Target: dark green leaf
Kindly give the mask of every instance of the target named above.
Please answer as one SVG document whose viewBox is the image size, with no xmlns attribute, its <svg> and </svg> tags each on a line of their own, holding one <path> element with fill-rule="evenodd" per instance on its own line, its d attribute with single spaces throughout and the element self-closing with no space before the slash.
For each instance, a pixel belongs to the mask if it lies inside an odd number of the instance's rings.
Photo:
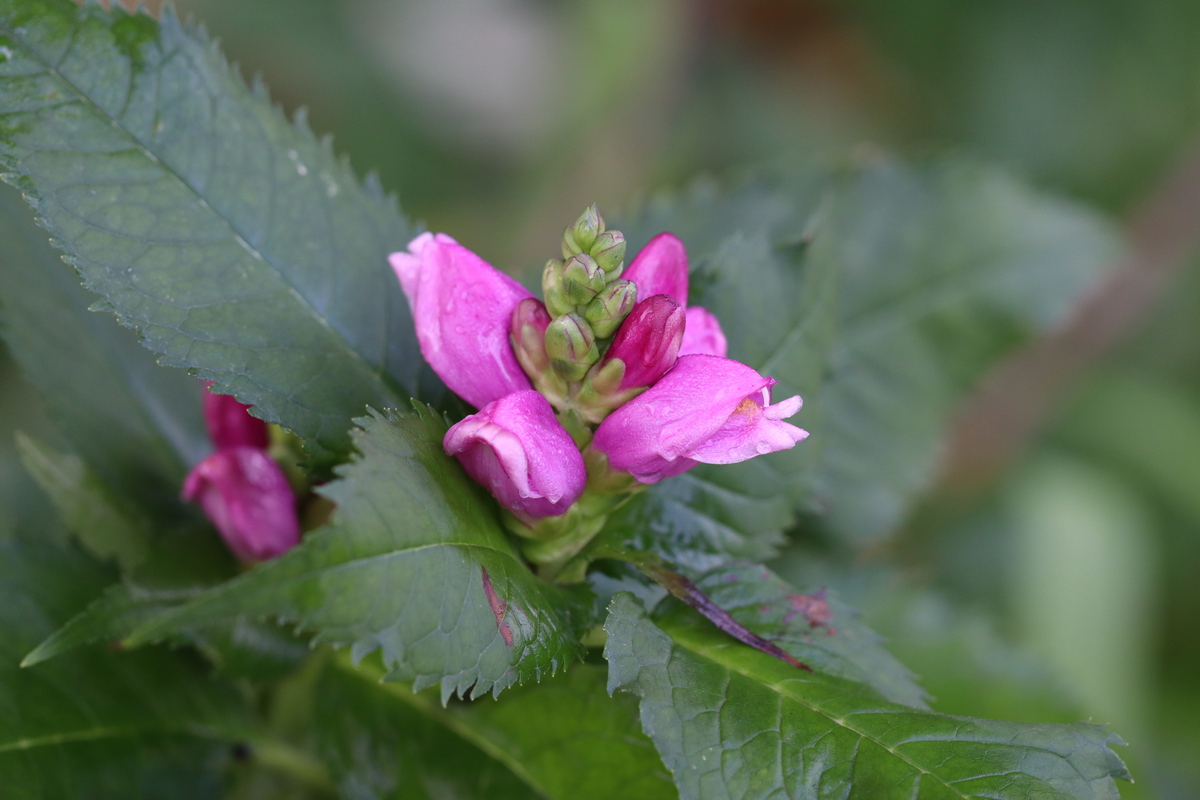
<svg viewBox="0 0 1200 800">
<path fill-rule="evenodd" d="M 860 540 L 888 533 L 932 474 L 938 445 L 960 398 L 999 355 L 1056 324 L 1079 291 L 1118 253 L 1112 233 L 1097 219 L 1067 204 L 1034 193 L 999 173 L 953 160 L 912 169 L 877 161 L 839 173 L 814 171 L 763 177 L 724 193 L 705 183 L 683 197 L 654 202 L 635 223 L 623 225 L 634 249 L 660 230 L 674 230 L 688 246 L 694 273 L 691 301 L 718 314 L 730 342 L 730 355 L 778 379 L 776 398 L 800 393 L 806 405 L 794 421 L 813 435 L 794 449 L 729 467 L 701 467 L 691 472 L 701 484 L 721 487 L 687 497 L 694 515 L 731 521 L 745 537 L 765 533 L 757 517 L 779 518 L 779 491 L 789 494 L 792 506 L 822 512 L 836 534 Z M 638 502 L 664 508 L 664 519 L 674 519 L 665 484 Z M 736 505 L 757 504 L 764 511 L 748 518 Z"/>
<path fill-rule="evenodd" d="M 650 619 L 630 594 L 618 594 L 611 605 L 605 654 L 610 663 L 609 687 L 641 695 L 641 723 L 673 773 L 682 798 L 832 797 L 981 798 L 1118 798 L 1114 778 L 1129 778 L 1124 766 L 1109 747 L 1121 740 L 1093 725 L 1031 725 L 946 716 L 887 702 L 863 685 L 819 673 L 806 673 L 731 640 L 693 612 L 673 613 L 658 622 Z"/>
<path fill-rule="evenodd" d="M 352 669 L 326 668 L 316 685 L 312 727 L 316 749 L 329 768 L 342 797 L 376 800 L 512 800 L 544 797 L 510 769 L 511 763 L 495 759 L 493 753 L 476 745 L 459 730 L 446 726 L 441 707 L 434 703 L 415 707 L 410 689 L 400 684 L 378 684 Z"/>
<path fill-rule="evenodd" d="M 887 702 L 862 685 L 818 673 L 807 673 L 732 641 L 695 613 L 674 614 L 657 625 L 629 594 L 614 596 L 607 625 L 608 688 L 640 693 L 642 724 L 672 772 L 682 798 L 767 798 L 771 796 L 882 798 L 1118 798 L 1114 777 L 1128 778 L 1128 772 L 1109 746 L 1121 740 L 1090 723 L 1060 726 L 990 721 L 940 715 Z"/>
<path fill-rule="evenodd" d="M 487 698 L 468 704 L 454 703 L 443 712 L 454 725 L 498 751 L 523 771 L 545 796 L 559 800 L 654 800 L 678 796 L 651 741 L 641 732 L 637 719 L 637 704 L 628 697 L 608 697 L 604 668 L 591 664 L 572 665 L 566 674 L 534 686 L 520 687 L 498 701 Z"/>
<path fill-rule="evenodd" d="M 168 5 L 160 26 L 144 15 L 109 14 L 91 3 L 79 8 L 67 0 L 3 0 L 0 4 L 0 45 L 9 56 L 0 66 L 0 169 L 20 186 L 84 280 L 126 324 L 135 326 L 165 364 L 187 367 L 254 406 L 263 418 L 285 425 L 321 449 L 345 451 L 350 420 L 368 404 L 387 406 L 418 390 L 419 359 L 407 305 L 386 261 L 388 252 L 403 248 L 415 231 L 375 187 L 361 188 L 346 164 L 300 122 L 290 126 L 260 88 L 249 91 L 203 33 L 182 26 Z"/>
<path fill-rule="evenodd" d="M 413 694 L 406 685 L 372 681 L 383 673 L 369 661 L 357 670 L 342 659 L 338 673 L 323 676 L 317 690 L 318 745 L 345 786 L 369 782 L 379 798 L 438 796 L 431 786 L 446 783 L 460 788 L 455 797 L 542 797 L 560 800 L 659 800 L 678 796 L 651 742 L 638 728 L 636 701 L 628 697 L 610 698 L 605 689 L 605 671 L 597 665 L 574 665 L 564 674 L 537 685 L 514 689 L 499 700 L 485 698 L 471 702 L 453 702 L 444 708 L 426 693 Z"/>
<path fill-rule="evenodd" d="M 161 522 L 170 522 L 181 515 L 177 496 L 187 468 L 205 456 L 210 446 L 203 422 L 199 382 L 182 372 L 157 366 L 154 355 L 138 344 L 136 333 L 117 324 L 111 316 L 88 311 L 96 297 L 82 287 L 78 276 L 49 244 L 46 232 L 34 224 L 33 215 L 12 188 L 0 185 L 0 263 L 6 279 L 0 283 L 0 330 L 25 375 L 41 392 L 57 425 L 73 450 L 117 497 L 137 505 Z"/>
<path fill-rule="evenodd" d="M 492 502 L 441 449 L 446 423 L 420 406 L 415 414 L 392 413 L 364 418 L 354 440 L 362 458 L 341 469 L 341 479 L 321 491 L 338 505 L 332 523 L 309 537 L 295 550 L 142 625 L 130 637 L 131 643 L 147 641 L 192 627 L 248 616 L 273 616 L 316 633 L 316 641 L 351 645 L 356 659 L 380 649 L 391 680 L 413 680 L 417 690 L 440 683 L 443 701 L 454 695 L 496 693 L 513 684 L 552 675 L 579 655 L 576 626 L 585 623 L 575 595 L 544 583 L 530 572 L 501 528 Z"/>
<path fill-rule="evenodd" d="M 199 524 L 200 514 L 177 501 L 186 468 L 206 455 L 211 446 L 203 424 L 199 382 L 179 370 L 158 366 L 152 353 L 138 344 L 136 333 L 119 325 L 112 317 L 88 310 L 95 298 L 79 284 L 79 278 L 49 244 L 46 232 L 34 224 L 32 213 L 13 189 L 0 185 L 0 258 L 7 280 L 0 282 L 4 335 L 27 377 L 40 388 L 59 428 L 82 457 L 53 451 L 27 438 L 19 445 L 25 466 L 54 501 L 69 530 L 92 552 L 102 558 L 115 557 L 125 572 L 123 580 L 29 655 L 28 665 L 89 642 L 118 640 L 139 621 L 231 576 L 236 566 L 214 531 Z M 277 660 L 279 652 L 295 646 L 295 642 L 274 642 L 279 632 L 246 622 L 235 629 L 188 637 L 227 670 L 231 660 Z M 271 643 L 265 649 L 252 643 Z"/>
<path fill-rule="evenodd" d="M 0 772 L 4 777 L 4 797 L 16 800 L 42 800 L 46 798 L 212 798 L 219 792 L 219 779 L 231 743 L 254 735 L 238 693 L 208 677 L 201 661 L 183 654 L 162 652 L 118 653 L 93 649 L 57 662 L 26 670 L 17 667 L 21 656 L 111 580 L 111 574 L 70 548 L 66 550 L 17 538 L 0 544 L 0 708 Z"/>
</svg>

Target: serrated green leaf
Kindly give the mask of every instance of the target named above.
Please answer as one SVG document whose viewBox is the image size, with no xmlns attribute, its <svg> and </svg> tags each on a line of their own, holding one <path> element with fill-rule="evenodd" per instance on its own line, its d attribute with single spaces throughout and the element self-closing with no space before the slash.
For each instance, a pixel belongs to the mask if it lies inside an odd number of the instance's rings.
<svg viewBox="0 0 1200 800">
<path fill-rule="evenodd" d="M 182 510 L 176 499 L 187 468 L 205 456 L 211 447 L 203 422 L 199 382 L 179 370 L 160 367 L 151 353 L 138 344 L 136 333 L 119 325 L 111 316 L 88 310 L 96 297 L 82 287 L 78 276 L 49 244 L 47 233 L 35 224 L 32 213 L 14 189 L 0 184 L 0 265 L 5 279 L 0 282 L 0 331 L 26 378 L 40 390 L 53 419 L 72 449 L 119 499 L 138 506 L 160 524 L 176 522 Z"/>
<path fill-rule="evenodd" d="M 694 275 L 690 303 L 706 307 L 720 318 L 730 344 L 730 355 L 778 379 L 775 396 L 802 395 L 805 407 L 793 421 L 813 434 L 796 448 L 732 466 L 702 467 L 692 471 L 698 481 L 727 491 L 703 491 L 686 501 L 699 515 L 731 520 L 736 531 L 752 538 L 763 529 L 737 523 L 736 504 L 756 504 L 777 517 L 778 489 L 788 493 L 793 507 L 818 511 L 838 535 L 860 541 L 888 533 L 932 475 L 938 446 L 958 402 L 991 362 L 1007 350 L 1056 324 L 1080 290 L 1119 252 L 1114 235 L 1101 221 L 1079 209 L 1036 193 L 997 172 L 949 159 L 912 169 L 879 160 L 847 170 L 780 173 L 750 180 L 728 191 L 706 182 L 681 197 L 654 201 L 635 221 L 621 225 L 634 249 L 662 230 L 675 231 L 688 247 Z M 641 503 L 666 509 L 665 487 L 652 489 Z"/>
<path fill-rule="evenodd" d="M 16 538 L 0 544 L 0 708 L 0 772 L 4 777 L 4 797 L 14 800 L 79 797 L 118 800 L 137 798 L 210 798 L 216 795 L 231 743 L 253 737 L 255 730 L 236 690 L 211 679 L 200 661 L 185 654 L 164 652 L 116 653 L 100 649 L 82 651 L 75 658 L 29 669 L 18 668 L 20 656 L 111 580 L 111 573 L 75 552 Z"/>
<path fill-rule="evenodd" d="M 415 231 L 377 190 L 361 188 L 350 169 L 300 123 L 291 126 L 260 90 L 249 91 L 202 32 L 181 25 L 168 5 L 160 26 L 148 17 L 60 0 L 3 0 L 0 4 L 0 42 L 10 57 L 0 65 L 0 171 L 18 184 L 87 284 L 124 323 L 138 327 L 148 347 L 163 354 L 162 363 L 189 368 L 255 407 L 258 415 L 294 430 L 321 451 L 345 451 L 351 418 L 370 404 L 387 407 L 418 391 L 419 358 L 407 305 L 386 261 L 387 253 L 403 248 Z"/>
<path fill-rule="evenodd" d="M 693 612 L 653 621 L 631 595 L 622 593 L 610 605 L 605 653 L 610 663 L 609 688 L 641 695 L 641 724 L 660 751 L 684 798 L 830 797 L 981 798 L 1113 798 L 1119 797 L 1113 778 L 1129 779 L 1128 772 L 1110 747 L 1121 740 L 1093 724 L 1039 725 L 952 717 L 886 702 L 865 686 L 824 674 L 803 672 L 731 640 Z"/>
<path fill-rule="evenodd" d="M 18 452 L 23 465 L 53 502 L 67 527 L 92 554 L 103 560 L 113 559 L 126 570 L 135 567 L 146 559 L 152 539 L 147 524 L 135 511 L 120 504 L 100 481 L 77 456 L 56 452 L 19 431 L 16 438 Z"/>
<path fill-rule="evenodd" d="M 351 645 L 356 659 L 379 649 L 391 680 L 413 680 L 416 690 L 440 683 L 442 698 L 498 692 L 515 683 L 547 677 L 566 667 L 580 652 L 576 627 L 586 623 L 578 589 L 570 591 L 547 585 L 530 572 L 502 530 L 492 502 L 441 449 L 447 423 L 422 406 L 414 414 L 376 413 L 362 419 L 354 441 L 362 456 L 340 470 L 341 479 L 320 490 L 338 505 L 332 522 L 289 553 L 136 628 L 129 643 L 145 642 L 185 629 L 243 617 L 272 616 L 315 633 L 315 641 Z"/>
</svg>

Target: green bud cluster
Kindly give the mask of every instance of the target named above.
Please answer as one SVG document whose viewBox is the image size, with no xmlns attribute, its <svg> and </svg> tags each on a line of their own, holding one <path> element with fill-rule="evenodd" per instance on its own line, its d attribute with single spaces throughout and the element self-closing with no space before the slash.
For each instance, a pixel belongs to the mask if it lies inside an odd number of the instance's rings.
<svg viewBox="0 0 1200 800">
<path fill-rule="evenodd" d="M 541 280 L 545 306 L 552 319 L 545 332 L 544 349 L 554 374 L 567 383 L 580 383 L 600 359 L 620 325 L 636 303 L 636 287 L 629 281 L 619 279 L 624 267 L 626 243 L 620 231 L 608 230 L 595 205 L 587 208 L 574 224 L 565 229 L 562 239 L 562 259 L 552 259 L 546 263 Z"/>
</svg>

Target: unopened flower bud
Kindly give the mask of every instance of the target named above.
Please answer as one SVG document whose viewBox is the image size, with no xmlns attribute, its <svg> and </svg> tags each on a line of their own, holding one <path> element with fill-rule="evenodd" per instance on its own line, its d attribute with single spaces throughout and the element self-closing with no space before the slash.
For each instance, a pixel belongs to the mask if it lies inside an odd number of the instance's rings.
<svg viewBox="0 0 1200 800">
<path fill-rule="evenodd" d="M 444 438 L 443 445 L 446 453 L 457 458 L 471 477 L 486 488 L 507 509 L 527 523 L 566 512 L 582 493 L 586 482 L 586 473 L 581 454 L 571 436 L 559 423 L 549 402 L 536 391 L 521 391 L 505 396 L 451 427 Z"/>
<path fill-rule="evenodd" d="M 601 422 L 615 409 L 620 407 L 653 385 L 675 365 L 684 333 L 686 316 L 684 308 L 666 295 L 656 295 L 639 303 L 621 325 L 602 362 L 590 372 L 580 389 L 576 398 L 582 415 L 590 422 Z"/>
<path fill-rule="evenodd" d="M 587 306 L 584 316 L 591 325 L 597 338 L 607 338 L 613 335 L 634 307 L 637 299 L 637 288 L 631 281 L 617 280 L 608 284 Z"/>
<path fill-rule="evenodd" d="M 607 285 L 604 272 L 590 255 L 580 254 L 572 257 L 567 261 L 562 273 L 563 292 L 567 301 L 577 305 L 586 305 Z"/>
<path fill-rule="evenodd" d="M 245 561 L 261 561 L 279 556 L 300 542 L 300 533 L 293 492 L 282 469 L 265 451 L 247 445 L 218 450 L 193 468 L 185 480 L 182 494 L 183 500 L 199 503 L 233 552 Z"/>
<path fill-rule="evenodd" d="M 203 398 L 203 409 L 205 421 L 212 441 L 218 450 L 242 446 L 247 446 L 263 450 L 269 446 L 270 440 L 267 422 L 252 416 L 248 413 L 250 406 L 239 402 L 232 395 L 216 394 L 211 393 L 212 381 L 206 381 L 205 385 L 211 390 L 205 392 Z"/>
<path fill-rule="evenodd" d="M 605 228 L 604 222 L 594 204 L 586 209 L 571 227 L 565 230 L 563 240 L 563 253 L 565 258 L 578 253 L 589 253 L 598 235 L 604 232 Z"/>
<path fill-rule="evenodd" d="M 582 379 L 590 366 L 599 360 L 599 353 L 595 340 L 595 335 L 588 323 L 576 314 L 567 314 L 552 321 L 545 331 L 545 349 L 551 360 L 552 367 L 564 380 L 573 381 Z"/>
<path fill-rule="evenodd" d="M 686 316 L 684 308 L 667 295 L 655 295 L 639 303 L 622 324 L 611 347 L 606 354 L 606 360 L 621 359 L 627 367 L 620 388 L 627 389 L 652 385 L 674 365 L 684 336 Z"/>
<path fill-rule="evenodd" d="M 516 358 L 527 375 L 532 377 L 541 373 L 549 368 L 550 360 L 545 349 L 545 332 L 551 321 L 550 315 L 543 304 L 535 298 L 526 298 L 517 305 L 513 312 L 510 330 L 510 338 Z"/>
<path fill-rule="evenodd" d="M 623 262 L 626 250 L 625 239 L 621 231 L 606 231 L 598 236 L 592 246 L 590 252 L 598 265 L 604 272 L 607 279 L 611 281 L 619 277 L 623 269 Z"/>
<path fill-rule="evenodd" d="M 546 264 L 543 272 L 542 281 L 543 296 L 547 310 L 552 317 L 558 317 L 571 312 L 574 308 L 574 304 L 567 299 L 564 284 L 564 265 L 562 261 L 555 259 L 550 259 Z"/>
</svg>

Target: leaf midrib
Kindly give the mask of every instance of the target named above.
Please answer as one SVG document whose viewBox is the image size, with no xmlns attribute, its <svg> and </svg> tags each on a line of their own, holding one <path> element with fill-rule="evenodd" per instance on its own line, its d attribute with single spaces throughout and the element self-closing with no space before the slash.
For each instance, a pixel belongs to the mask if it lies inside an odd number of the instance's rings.
<svg viewBox="0 0 1200 800">
<path fill-rule="evenodd" d="M 372 366 L 316 308 L 294 283 L 286 272 L 264 256 L 258 249 L 252 246 L 247 238 L 234 222 L 218 210 L 170 164 L 161 158 L 145 143 L 87 96 L 82 89 L 70 81 L 7 23 L 0 21 L 0 30 L 20 47 L 25 54 L 40 66 L 99 119 L 106 121 L 132 144 L 135 149 L 194 196 L 202 207 L 210 212 L 230 233 L 234 241 L 254 259 L 271 269 L 282 281 L 307 314 L 332 335 L 335 340 L 353 360 L 370 374 L 387 396 L 395 396 L 393 388 L 385 378 L 385 368 L 382 363 L 377 367 Z M 73 48 L 79 27 L 77 23 L 71 30 L 72 38 L 63 51 L 64 60 Z"/>
<path fill-rule="evenodd" d="M 954 786 L 939 776 L 928 771 L 876 738 L 833 716 L 816 705 L 810 699 L 797 695 L 778 683 L 766 681 L 732 659 L 722 658 L 723 654 L 728 651 L 743 653 L 745 649 L 726 644 L 706 644 L 704 635 L 689 627 L 680 627 L 666 631 L 674 644 L 684 647 L 697 655 L 714 663 L 728 671 L 739 674 L 758 685 L 765 686 L 784 698 L 797 703 L 828 720 L 832 724 L 850 731 L 864 740 L 872 742 L 912 768 L 922 775 L 927 775 L 964 800 L 971 800 L 973 795 L 964 794 Z M 916 713 L 911 710 L 905 709 L 897 713 Z"/>
<path fill-rule="evenodd" d="M 455 547 L 481 549 L 506 557 L 516 562 L 515 555 L 491 545 L 476 543 L 450 542 L 434 542 L 420 545 L 352 559 L 336 564 L 308 569 L 274 583 L 269 583 L 257 590 L 278 593 L 289 587 L 322 575 L 350 570 L 383 559 L 403 558 L 422 551 L 442 547 Z M 236 582 L 225 584 L 172 612 L 165 613 L 144 626 L 138 627 L 123 640 L 122 644 L 129 647 L 135 647 L 154 640 L 168 631 L 174 630 L 182 618 L 185 624 L 191 615 L 196 613 L 196 608 L 228 602 L 230 593 L 236 598 L 242 591 L 240 584 Z M 260 573 L 250 573 L 244 580 L 249 580 Z M 337 534 L 336 529 L 330 529 L 327 534 Z M 306 616 L 302 611 L 297 617 Z M 255 580 L 266 580 L 260 577 Z"/>
<path fill-rule="evenodd" d="M 144 724 L 120 726 L 102 726 L 39 736 L 27 737 L 0 743 L 0 755 L 31 750 L 38 748 L 109 739 L 129 738 L 151 733 L 158 735 L 169 733 L 193 736 L 199 738 L 220 738 L 213 735 L 205 735 L 186 726 L 168 726 Z"/>
</svg>

